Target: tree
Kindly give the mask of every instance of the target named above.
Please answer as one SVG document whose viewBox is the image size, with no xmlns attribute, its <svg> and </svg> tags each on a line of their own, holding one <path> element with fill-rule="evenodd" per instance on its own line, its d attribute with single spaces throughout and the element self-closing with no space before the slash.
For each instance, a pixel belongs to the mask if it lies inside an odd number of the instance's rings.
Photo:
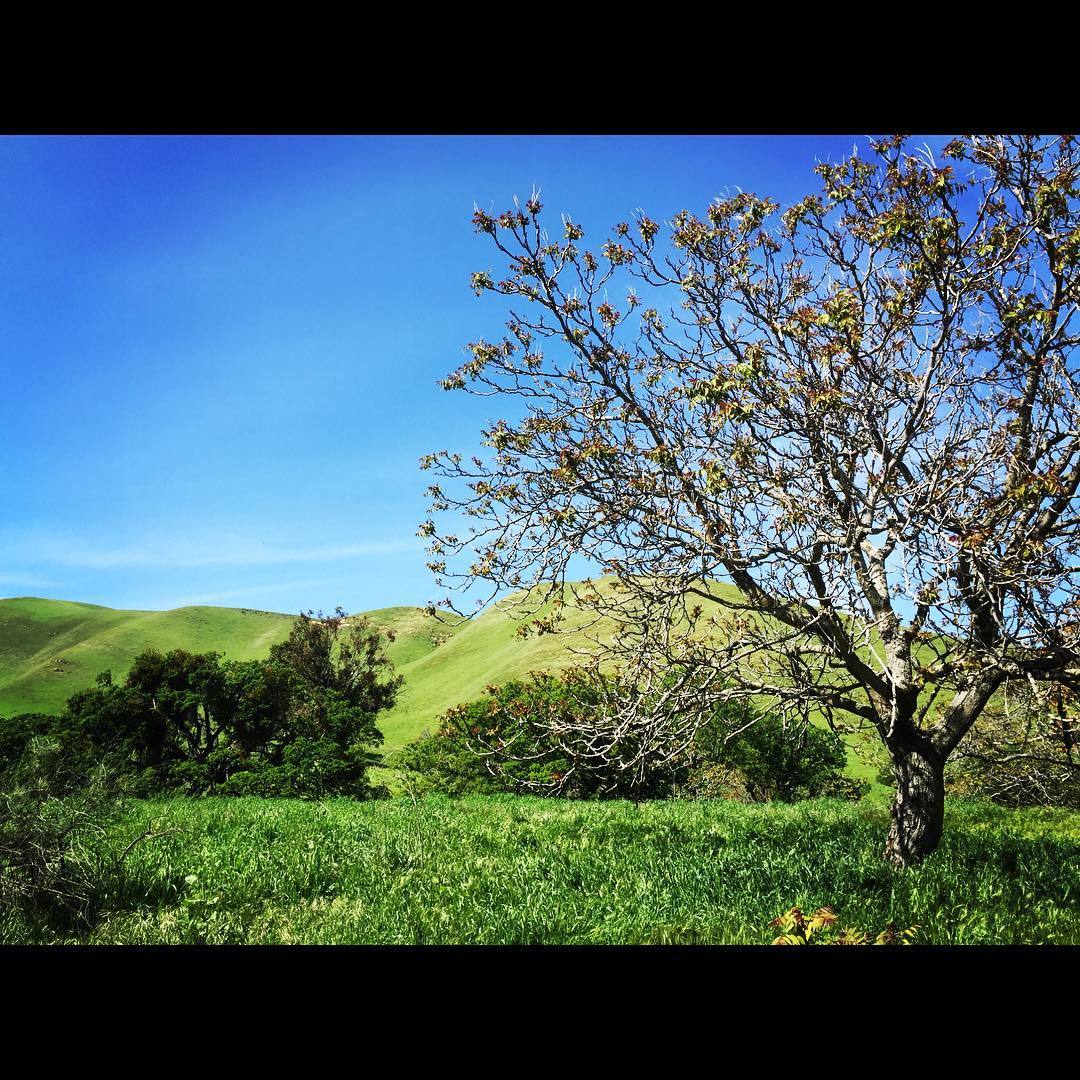
<svg viewBox="0 0 1080 1080">
<path fill-rule="evenodd" d="M 986 706 L 1016 684 L 1041 694 L 1074 685 L 1080 668 L 1075 497 L 1080 479 L 1080 418 L 1076 390 L 1080 151 L 1073 137 L 977 137 L 953 140 L 937 160 L 898 137 L 871 141 L 871 153 L 817 166 L 823 189 L 788 207 L 746 192 L 715 200 L 702 217 L 680 210 L 665 229 L 641 212 L 592 251 L 581 226 L 565 218 L 560 237 L 545 232 L 538 195 L 497 217 L 477 209 L 473 223 L 508 264 L 508 276 L 477 272 L 472 287 L 512 301 L 506 336 L 470 345 L 471 356 L 443 385 L 506 399 L 515 411 L 484 430 L 485 457 L 439 452 L 421 461 L 444 481 L 431 486 L 433 518 L 423 523 L 437 583 L 519 590 L 557 605 L 537 630 L 559 629 L 558 603 L 571 599 L 617 630 L 594 662 L 618 666 L 631 689 L 610 732 L 634 730 L 638 754 L 667 755 L 685 743 L 719 698 L 753 698 L 786 720 L 872 726 L 887 749 L 897 781 L 886 855 L 897 867 L 916 863 L 936 848 L 943 827 L 945 763 Z M 564 588 L 581 559 L 603 569 L 614 584 Z M 440 529 L 433 516 L 454 513 Z"/>
<path fill-rule="evenodd" d="M 394 676 L 392 663 L 383 650 L 383 639 L 393 642 L 395 636 L 392 630 L 375 628 L 365 617 L 349 619 L 340 606 L 331 617 L 309 611 L 300 615 L 285 642 L 273 646 L 270 651 L 270 660 L 282 664 L 296 673 L 310 691 L 333 695 L 357 716 L 373 717 L 377 712 L 391 707 L 404 680 L 402 676 Z M 322 723 L 329 723 L 328 702 L 325 695 L 317 705 L 322 711 Z M 381 736 L 372 724 L 366 732 L 381 742 Z"/>
<path fill-rule="evenodd" d="M 304 613 L 294 624 L 287 640 L 271 648 L 268 660 L 223 662 L 219 654 L 146 650 L 136 658 L 123 684 L 115 684 L 109 671 L 69 700 L 64 716 L 47 727 L 71 753 L 76 749 L 87 759 L 106 754 L 122 763 L 128 785 L 145 794 L 176 788 L 193 793 L 249 794 L 316 797 L 340 794 L 362 797 L 371 793 L 365 771 L 378 759 L 372 750 L 383 741 L 375 720 L 378 712 L 392 705 L 401 683 L 383 649 L 383 635 L 364 619 L 349 621 L 340 608 L 332 617 Z M 34 717 L 23 717 L 1 741 L 19 752 L 41 725 Z"/>
<path fill-rule="evenodd" d="M 393 674 L 393 665 L 384 651 L 384 640 L 394 640 L 393 630 L 375 628 L 366 618 L 349 619 L 340 607 L 330 617 L 308 611 L 295 622 L 287 640 L 270 648 L 270 663 L 292 671 L 296 681 L 287 728 L 287 745 L 274 765 L 275 791 L 305 797 L 321 797 L 332 794 L 353 794 L 359 797 L 371 794 L 365 771 L 382 759 L 372 751 L 384 740 L 375 720 L 377 713 L 394 705 L 404 678 Z"/>
</svg>

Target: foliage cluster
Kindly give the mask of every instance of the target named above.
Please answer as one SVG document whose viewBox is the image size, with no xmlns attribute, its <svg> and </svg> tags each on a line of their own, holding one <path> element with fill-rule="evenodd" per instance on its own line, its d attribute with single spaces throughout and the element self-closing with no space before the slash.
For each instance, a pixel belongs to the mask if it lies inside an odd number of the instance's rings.
<svg viewBox="0 0 1080 1080">
<path fill-rule="evenodd" d="M 145 797 L 162 793 L 285 796 L 319 798 L 339 793 L 363 798 L 374 793 L 366 777 L 382 735 L 374 722 L 377 713 L 393 704 L 402 680 L 392 674 L 379 631 L 364 620 L 349 621 L 340 609 L 332 616 L 302 615 L 285 641 L 272 647 L 268 660 L 226 661 L 216 652 L 197 654 L 178 649 L 163 653 L 149 648 L 138 656 L 123 683 L 115 683 L 109 671 L 99 676 L 95 685 L 72 696 L 62 716 L 23 715 L 0 723 L 1 768 L 11 774 L 33 736 L 49 735 L 85 771 L 106 756 L 115 763 L 124 792 Z"/>
<path fill-rule="evenodd" d="M 1077 719 L 1072 696 L 1060 690 L 1048 709 L 1046 701 L 1024 700 L 1017 709 L 998 706 L 988 709 L 960 746 L 945 775 L 950 789 L 955 794 L 985 798 L 1011 807 L 1054 806 L 1080 809 L 1080 725 Z"/>
<path fill-rule="evenodd" d="M 19 914 L 28 928 L 85 928 L 122 870 L 123 855 L 110 854 L 108 842 L 122 814 L 109 771 L 103 764 L 88 771 L 81 757 L 67 752 L 57 740 L 34 734 L 17 764 L 8 770 L 0 797 L 0 907 Z"/>
<path fill-rule="evenodd" d="M 570 747 L 560 744 L 553 734 L 552 712 L 583 713 L 596 707 L 596 684 L 571 672 L 559 677 L 541 673 L 500 687 L 488 687 L 488 696 L 447 712 L 435 733 L 427 733 L 395 755 L 394 762 L 403 772 L 408 788 L 416 793 L 437 792 L 453 796 L 528 791 L 581 799 L 604 798 L 727 797 L 755 801 L 792 801 L 824 795 L 859 798 L 867 788 L 841 775 L 846 759 L 843 742 L 833 733 L 815 726 L 795 729 L 771 715 L 757 716 L 749 706 L 732 702 L 717 706 L 710 721 L 699 729 L 687 752 L 673 759 L 649 761 L 644 773 L 625 768 L 625 762 L 613 756 L 607 769 L 578 767 Z M 518 746 L 529 746 L 528 756 L 519 754 Z"/>
<path fill-rule="evenodd" d="M 783 931 L 771 944 L 776 945 L 899 945 L 913 944 L 918 932 L 918 926 L 913 926 L 902 930 L 892 923 L 871 939 L 870 933 L 848 927 L 838 930 L 839 921 L 836 912 L 829 906 L 823 906 L 807 916 L 798 906 L 794 906 L 773 920 L 769 925 Z"/>
</svg>

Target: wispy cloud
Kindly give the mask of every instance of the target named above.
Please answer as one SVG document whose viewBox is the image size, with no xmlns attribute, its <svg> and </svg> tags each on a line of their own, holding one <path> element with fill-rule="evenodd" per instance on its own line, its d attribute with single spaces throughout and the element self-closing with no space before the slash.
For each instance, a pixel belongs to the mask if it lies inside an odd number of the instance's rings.
<svg viewBox="0 0 1080 1080">
<path fill-rule="evenodd" d="M 41 588 L 54 588 L 59 587 L 60 583 L 54 580 L 30 574 L 13 574 L 0 572 L 0 587 L 6 587 L 10 586 L 40 589 Z"/>
<path fill-rule="evenodd" d="M 58 537 L 52 536 L 5 542 L 2 549 L 7 557 L 21 561 L 100 570 L 146 568 L 249 567 L 306 563 L 333 562 L 422 552 L 422 545 L 415 539 L 402 539 L 294 546 L 273 544 L 234 537 L 155 540 L 120 546 L 98 546 L 75 537 Z"/>
<path fill-rule="evenodd" d="M 183 598 L 177 602 L 177 606 L 210 605 L 225 601 L 240 600 L 249 597 L 261 597 L 267 594 L 283 593 L 299 590 L 320 588 L 336 584 L 338 579 L 328 578 L 322 578 L 315 580 L 304 580 L 227 590 Z"/>
</svg>

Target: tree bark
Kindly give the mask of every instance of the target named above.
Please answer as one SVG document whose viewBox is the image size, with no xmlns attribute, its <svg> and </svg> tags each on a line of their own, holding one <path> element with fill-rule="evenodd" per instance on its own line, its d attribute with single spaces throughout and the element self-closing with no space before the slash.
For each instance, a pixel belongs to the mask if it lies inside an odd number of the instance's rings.
<svg viewBox="0 0 1080 1080">
<path fill-rule="evenodd" d="M 944 759 L 934 752 L 911 749 L 893 754 L 893 767 L 896 779 L 896 792 L 892 810 L 892 818 L 885 851 L 886 859 L 898 869 L 916 865 L 935 850 L 941 838 L 943 827 L 945 793 L 944 782 Z"/>
</svg>

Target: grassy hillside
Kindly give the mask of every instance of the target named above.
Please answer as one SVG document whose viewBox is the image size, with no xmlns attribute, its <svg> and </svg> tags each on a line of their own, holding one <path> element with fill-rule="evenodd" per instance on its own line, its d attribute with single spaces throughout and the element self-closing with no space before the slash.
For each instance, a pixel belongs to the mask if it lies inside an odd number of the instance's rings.
<svg viewBox="0 0 1080 1080">
<path fill-rule="evenodd" d="M 33 598 L 0 599 L 0 717 L 22 712 L 59 712 L 70 695 L 92 683 L 99 672 L 110 669 L 118 679 L 128 672 L 133 658 L 145 648 L 220 651 L 232 659 L 249 659 L 265 656 L 271 645 L 286 638 L 292 622 L 291 616 L 243 609 L 188 607 L 167 611 L 125 611 L 81 603 Z"/>
<path fill-rule="evenodd" d="M 147 647 L 222 652 L 229 660 L 265 657 L 271 645 L 287 637 L 293 616 L 247 609 L 190 607 L 161 612 L 125 611 L 66 601 L 22 598 L 0 600 L 0 717 L 23 712 L 59 712 L 70 695 L 91 684 L 99 672 L 109 669 L 118 680 L 126 674 L 135 655 Z M 583 628 L 586 616 L 568 608 L 567 626 L 579 628 L 569 633 L 520 639 L 521 611 L 501 602 L 469 620 L 436 621 L 414 607 L 391 607 L 365 613 L 377 625 L 395 632 L 387 653 L 406 680 L 397 707 L 378 718 L 385 736 L 384 753 L 391 753 L 436 724 L 437 718 L 452 706 L 482 696 L 485 687 L 541 670 L 555 671 L 576 662 L 572 649 L 589 647 Z M 875 770 L 852 755 L 850 772 L 870 779 Z"/>
<path fill-rule="evenodd" d="M 521 639 L 517 633 L 522 624 L 521 614 L 505 604 L 498 604 L 470 620 L 436 621 L 416 609 L 390 609 L 368 613 L 375 623 L 394 627 L 399 636 L 388 652 L 406 680 L 398 705 L 379 720 L 389 753 L 433 726 L 434 720 L 450 706 L 483 696 L 486 685 L 501 684 L 532 671 L 556 671 L 576 662 L 571 649 L 588 647 L 588 641 L 581 631 Z M 566 625 L 580 628 L 586 620 L 580 612 L 570 611 Z"/>
</svg>

